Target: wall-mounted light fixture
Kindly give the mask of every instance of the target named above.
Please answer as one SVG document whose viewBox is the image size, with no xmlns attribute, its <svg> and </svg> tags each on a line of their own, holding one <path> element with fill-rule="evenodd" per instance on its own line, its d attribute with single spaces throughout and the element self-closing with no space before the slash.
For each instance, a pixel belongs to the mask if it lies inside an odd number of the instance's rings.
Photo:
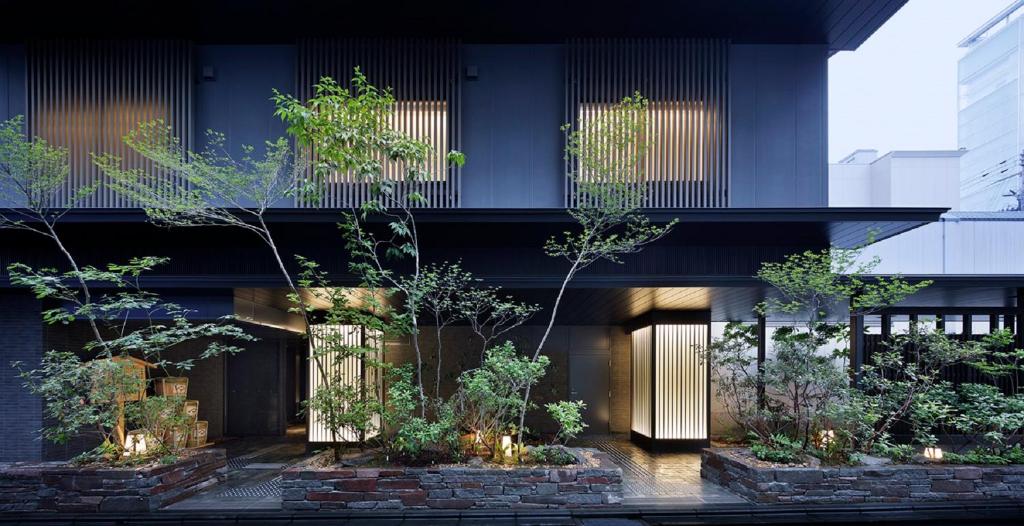
<svg viewBox="0 0 1024 526">
<path fill-rule="evenodd" d="M 378 354 L 383 352 L 383 339 L 380 332 L 359 325 L 320 324 L 311 326 L 311 334 L 309 348 L 309 369 L 308 376 L 310 397 L 323 386 L 331 384 L 339 385 L 366 386 L 365 395 L 383 398 L 383 384 L 381 375 L 377 368 L 366 366 L 365 360 L 356 355 L 342 351 L 342 347 L 369 349 L 375 349 Z M 332 442 L 332 431 L 322 422 L 322 418 L 318 411 L 311 408 L 308 412 L 308 442 Z M 336 438 L 340 442 L 361 442 L 376 435 L 361 436 L 349 430 L 343 430 Z M 381 424 L 379 416 L 375 416 L 373 422 L 376 428 Z"/>
<path fill-rule="evenodd" d="M 710 369 L 701 354 L 710 342 L 710 313 L 706 311 L 654 311 L 631 321 L 626 328 L 631 334 L 631 440 L 648 449 L 695 449 L 709 446 L 710 410 Z"/>
</svg>

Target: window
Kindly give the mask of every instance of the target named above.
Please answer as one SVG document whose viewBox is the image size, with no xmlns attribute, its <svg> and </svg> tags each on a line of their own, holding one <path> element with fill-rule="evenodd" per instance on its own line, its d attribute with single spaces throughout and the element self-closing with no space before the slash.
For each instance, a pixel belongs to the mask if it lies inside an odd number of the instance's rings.
<svg viewBox="0 0 1024 526">
<path fill-rule="evenodd" d="M 28 49 L 27 120 L 30 133 L 69 150 L 70 175 L 64 189 L 64 196 L 70 196 L 82 189 L 103 181 L 104 176 L 91 160 L 92 153 L 110 153 L 120 156 L 128 167 L 146 168 L 151 165 L 123 144 L 122 137 L 141 122 L 162 119 L 170 126 L 181 144 L 189 146 L 191 139 L 191 48 L 186 42 L 170 41 L 150 42 L 59 41 L 34 43 Z M 83 207 L 132 207 L 137 205 L 103 185 L 77 204 Z"/>
</svg>

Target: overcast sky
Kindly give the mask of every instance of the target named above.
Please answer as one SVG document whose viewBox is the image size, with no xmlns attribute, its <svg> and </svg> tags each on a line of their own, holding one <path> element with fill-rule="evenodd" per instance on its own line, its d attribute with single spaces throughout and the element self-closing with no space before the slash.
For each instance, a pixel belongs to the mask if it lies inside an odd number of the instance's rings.
<svg viewBox="0 0 1024 526">
<path fill-rule="evenodd" d="M 839 52 L 829 60 L 829 162 L 835 162 L 858 148 L 879 150 L 880 155 L 892 150 L 931 149 L 953 149 L 957 148 L 956 127 L 956 63 L 965 51 L 956 44 L 1013 0 L 911 0 L 856 50 Z"/>
</svg>

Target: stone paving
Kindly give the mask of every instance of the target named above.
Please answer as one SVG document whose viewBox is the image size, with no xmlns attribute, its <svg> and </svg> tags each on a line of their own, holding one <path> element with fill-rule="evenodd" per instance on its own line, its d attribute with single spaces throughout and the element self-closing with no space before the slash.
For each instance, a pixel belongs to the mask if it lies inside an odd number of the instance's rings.
<svg viewBox="0 0 1024 526">
<path fill-rule="evenodd" d="M 596 448 L 606 452 L 623 470 L 625 505 L 670 505 L 735 504 L 748 502 L 741 497 L 722 487 L 704 480 L 700 476 L 700 453 L 649 452 L 632 443 L 626 435 L 611 435 L 587 438 L 581 441 L 581 445 Z"/>
<path fill-rule="evenodd" d="M 224 510 L 245 511 L 268 510 L 281 510 L 281 472 L 286 468 L 308 457 L 304 435 L 290 431 L 286 437 L 263 437 L 225 441 L 221 447 L 227 450 L 229 470 L 225 481 L 200 493 L 193 497 L 169 506 L 164 509 L 175 511 Z"/>
<path fill-rule="evenodd" d="M 596 448 L 606 452 L 623 470 L 624 504 L 628 506 L 690 506 L 710 504 L 739 504 L 747 501 L 728 490 L 700 478 L 700 455 L 696 453 L 650 453 L 629 441 L 627 435 L 601 435 L 580 440 L 575 445 Z M 227 450 L 229 472 L 226 481 L 191 498 L 165 508 L 169 510 L 248 510 L 281 510 L 281 472 L 286 468 L 308 457 L 303 434 L 290 433 L 286 438 L 274 437 L 228 441 L 222 445 Z"/>
</svg>

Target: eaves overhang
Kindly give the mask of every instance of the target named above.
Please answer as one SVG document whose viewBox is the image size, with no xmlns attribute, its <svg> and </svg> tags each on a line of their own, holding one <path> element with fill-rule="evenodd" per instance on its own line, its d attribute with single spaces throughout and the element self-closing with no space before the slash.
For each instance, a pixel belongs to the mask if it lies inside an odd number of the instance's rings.
<svg viewBox="0 0 1024 526">
<path fill-rule="evenodd" d="M 89 2 L 57 0 L 53 2 L 25 2 L 10 6 L 8 20 L 31 20 L 37 23 L 8 24 L 0 41 L 21 41 L 39 38 L 185 38 L 201 43 L 266 43 L 289 44 L 306 37 L 378 37 L 455 38 L 467 42 L 500 43 L 563 42 L 569 38 L 722 38 L 738 43 L 795 44 L 823 44 L 831 52 L 855 49 L 904 5 L 907 0 L 692 0 L 672 2 L 661 0 L 634 0 L 627 5 L 609 0 L 450 0 L 443 2 L 393 2 L 384 12 L 379 3 L 350 0 L 321 1 L 309 0 L 179 0 L 160 12 L 159 23 L 155 23 L 151 4 L 144 2 Z"/>
<path fill-rule="evenodd" d="M 894 208 L 818 208 L 788 208 L 648 209 L 643 212 L 654 223 L 665 223 L 674 219 L 679 221 L 678 234 L 688 239 L 707 241 L 772 243 L 790 240 L 832 245 L 847 248 L 863 244 L 871 236 L 878 241 L 938 220 L 947 208 L 898 207 Z M 453 209 L 423 209 L 415 211 L 417 221 L 425 225 L 443 225 L 454 234 L 516 229 L 516 225 L 534 225 L 530 229 L 560 231 L 575 221 L 565 209 L 545 208 L 457 208 Z M 266 213 L 266 220 L 272 224 L 336 224 L 346 209 L 273 208 Z M 61 219 L 65 223 L 137 223 L 145 221 L 145 213 L 138 209 L 94 209 L 72 209 Z M 370 222 L 385 222 L 384 218 L 371 218 Z"/>
</svg>

